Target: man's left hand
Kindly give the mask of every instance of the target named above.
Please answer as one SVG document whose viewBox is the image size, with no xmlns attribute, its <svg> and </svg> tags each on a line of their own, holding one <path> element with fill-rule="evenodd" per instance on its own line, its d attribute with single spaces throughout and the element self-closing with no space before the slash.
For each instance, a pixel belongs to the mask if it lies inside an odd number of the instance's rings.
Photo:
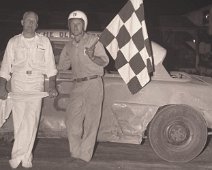
<svg viewBox="0 0 212 170">
<path fill-rule="evenodd" d="M 87 48 L 86 46 L 85 51 L 85 52 L 91 60 L 94 60 L 94 48 Z"/>
<path fill-rule="evenodd" d="M 58 92 L 56 88 L 49 88 L 48 93 L 49 93 L 49 97 L 52 98 L 57 97 L 58 96 Z"/>
</svg>

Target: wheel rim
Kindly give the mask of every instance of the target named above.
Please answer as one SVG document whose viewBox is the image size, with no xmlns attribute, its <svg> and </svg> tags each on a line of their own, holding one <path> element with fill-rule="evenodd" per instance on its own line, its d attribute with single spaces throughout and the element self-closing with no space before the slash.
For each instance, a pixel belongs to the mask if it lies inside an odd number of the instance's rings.
<svg viewBox="0 0 212 170">
<path fill-rule="evenodd" d="M 172 123 L 168 125 L 165 131 L 165 135 L 167 139 L 167 141 L 168 143 L 177 147 L 182 147 L 184 145 L 188 144 L 191 139 L 190 130 L 188 126 L 186 126 L 186 124 L 180 121 L 176 121 L 174 122 L 170 122 Z"/>
<path fill-rule="evenodd" d="M 149 129 L 149 137 L 151 146 L 158 156 L 167 161 L 172 162 L 187 162 L 193 159 L 199 155 L 203 149 L 206 143 L 207 139 L 207 125 L 205 121 L 200 112 L 199 112 L 188 106 L 184 105 L 171 105 L 159 110 L 151 122 Z"/>
</svg>

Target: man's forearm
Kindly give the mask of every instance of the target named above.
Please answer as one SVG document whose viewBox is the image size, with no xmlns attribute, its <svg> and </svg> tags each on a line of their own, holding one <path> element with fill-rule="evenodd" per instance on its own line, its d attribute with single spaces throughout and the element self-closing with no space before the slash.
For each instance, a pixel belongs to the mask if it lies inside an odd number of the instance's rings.
<svg viewBox="0 0 212 170">
<path fill-rule="evenodd" d="M 106 63 L 101 57 L 95 56 L 92 58 L 90 58 L 93 62 L 100 66 L 105 66 L 106 64 Z"/>
</svg>

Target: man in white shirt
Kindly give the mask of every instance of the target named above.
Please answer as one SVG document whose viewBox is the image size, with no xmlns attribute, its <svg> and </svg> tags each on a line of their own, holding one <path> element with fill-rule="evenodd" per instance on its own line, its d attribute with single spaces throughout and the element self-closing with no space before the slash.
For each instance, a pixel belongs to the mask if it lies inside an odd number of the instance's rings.
<svg viewBox="0 0 212 170">
<path fill-rule="evenodd" d="M 55 78 L 57 73 L 52 47 L 48 38 L 38 34 L 34 31 L 38 28 L 38 16 L 34 11 L 29 11 L 24 13 L 23 18 L 21 22 L 23 29 L 22 33 L 11 38 L 8 43 L 5 52 L 1 66 L 0 73 L 0 99 L 6 99 L 8 94 L 6 87 L 7 81 L 11 79 L 11 91 L 15 93 L 23 94 L 35 92 L 40 92 L 44 91 L 44 74 L 49 78 L 49 97 L 56 97 L 58 93 L 55 86 Z M 42 98 L 43 97 L 26 100 L 17 101 L 17 100 L 13 101 L 13 105 L 12 109 L 14 128 L 14 142 L 11 156 L 11 160 L 9 161 L 11 168 L 17 168 L 22 161 L 22 167 L 28 168 L 32 167 L 32 151 L 37 132 L 40 115 Z"/>
</svg>

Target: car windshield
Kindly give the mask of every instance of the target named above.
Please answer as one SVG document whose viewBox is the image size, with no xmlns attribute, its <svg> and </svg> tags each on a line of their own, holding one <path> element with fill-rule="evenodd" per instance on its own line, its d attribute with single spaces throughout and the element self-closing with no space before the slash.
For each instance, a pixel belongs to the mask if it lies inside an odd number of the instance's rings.
<svg viewBox="0 0 212 170">
<path fill-rule="evenodd" d="M 62 50 L 65 44 L 65 42 L 63 41 L 51 41 L 52 46 L 54 55 L 55 55 L 55 60 L 56 66 L 59 62 L 59 58 Z"/>
</svg>

